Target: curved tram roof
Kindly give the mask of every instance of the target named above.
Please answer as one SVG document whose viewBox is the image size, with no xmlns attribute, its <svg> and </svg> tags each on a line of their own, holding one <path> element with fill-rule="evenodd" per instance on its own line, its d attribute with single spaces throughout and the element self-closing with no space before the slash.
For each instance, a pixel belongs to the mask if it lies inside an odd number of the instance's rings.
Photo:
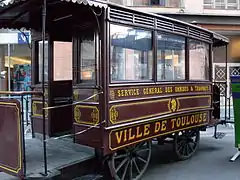
<svg viewBox="0 0 240 180">
<path fill-rule="evenodd" d="M 192 24 L 175 19 L 167 17 L 166 16 L 143 12 L 132 8 L 100 0 L 47 0 L 47 3 L 51 3 L 68 2 L 89 6 L 101 8 L 106 8 L 110 7 L 110 9 L 120 10 L 122 14 L 125 13 L 125 16 L 130 15 L 129 13 L 133 13 L 132 16 L 137 15 L 142 15 L 148 18 L 155 18 L 157 21 L 162 22 L 164 21 L 165 23 L 170 22 L 169 27 L 173 26 L 176 24 L 182 26 L 177 28 L 181 29 L 184 26 L 187 30 L 189 35 L 189 29 L 192 29 L 192 31 L 197 31 L 201 33 L 208 33 L 212 35 L 213 42 L 214 46 L 221 46 L 225 45 L 229 43 L 229 39 L 228 38 L 217 33 Z M 30 19 L 29 14 L 30 10 L 37 8 L 40 10 L 43 0 L 11 0 L 1 8 L 0 6 L 0 28 L 14 28 L 18 29 L 23 28 L 30 29 L 31 27 L 29 20 Z M 155 21 L 153 26 L 157 28 L 157 24 Z M 117 12 L 116 10 L 113 14 Z M 162 26 L 160 29 L 165 26 Z"/>
</svg>

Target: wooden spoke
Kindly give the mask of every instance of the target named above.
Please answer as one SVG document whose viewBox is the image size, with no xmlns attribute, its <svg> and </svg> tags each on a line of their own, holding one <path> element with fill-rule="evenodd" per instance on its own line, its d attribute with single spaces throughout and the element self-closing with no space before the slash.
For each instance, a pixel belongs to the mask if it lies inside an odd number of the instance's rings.
<svg viewBox="0 0 240 180">
<path fill-rule="evenodd" d="M 119 151 L 112 155 L 108 162 L 112 175 L 113 176 L 115 180 L 139 180 L 142 176 L 143 174 L 146 170 L 150 160 L 151 154 L 151 141 L 145 141 L 147 142 L 140 143 L 136 145 L 131 147 L 127 147 L 124 151 Z"/>
<path fill-rule="evenodd" d="M 184 160 L 190 158 L 196 151 L 198 147 L 200 139 L 200 134 L 199 130 L 194 129 L 192 130 L 188 130 L 182 131 L 178 133 L 175 134 L 173 142 L 173 146 L 174 152 L 178 160 Z"/>
</svg>

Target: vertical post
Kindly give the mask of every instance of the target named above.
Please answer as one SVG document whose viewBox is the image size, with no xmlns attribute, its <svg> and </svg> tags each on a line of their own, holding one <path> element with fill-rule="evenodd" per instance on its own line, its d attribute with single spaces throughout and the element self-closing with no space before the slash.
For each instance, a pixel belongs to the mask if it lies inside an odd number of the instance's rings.
<svg viewBox="0 0 240 180">
<path fill-rule="evenodd" d="M 26 160 L 25 145 L 25 135 L 24 120 L 24 102 L 23 104 L 24 99 L 23 96 L 25 95 L 21 95 L 21 122 L 20 122 L 22 126 L 22 135 L 23 151 L 23 156 L 24 172 L 24 178 L 26 175 Z"/>
<path fill-rule="evenodd" d="M 42 100 L 43 106 L 42 104 L 43 110 L 42 108 L 43 122 L 43 141 L 44 159 L 44 174 L 47 175 L 47 166 L 46 149 L 46 139 L 45 120 L 45 108 L 44 110 L 45 104 L 45 71 L 45 44 L 46 22 L 46 0 L 43 0 L 42 15 L 42 36 L 43 46 L 42 67 Z"/>
<path fill-rule="evenodd" d="M 10 84 L 11 80 L 10 82 L 11 77 L 10 64 L 10 45 L 8 42 L 8 91 L 11 91 L 11 82 Z M 10 95 L 9 94 L 9 96 L 10 96 Z"/>
<path fill-rule="evenodd" d="M 227 85 L 228 80 L 227 76 L 228 70 L 227 66 L 228 52 L 227 53 L 228 49 L 226 44 L 226 55 L 225 59 L 226 57 L 225 62 L 226 73 L 225 76 L 226 81 L 225 92 L 225 123 L 227 119 L 227 93 L 228 83 Z"/>
</svg>

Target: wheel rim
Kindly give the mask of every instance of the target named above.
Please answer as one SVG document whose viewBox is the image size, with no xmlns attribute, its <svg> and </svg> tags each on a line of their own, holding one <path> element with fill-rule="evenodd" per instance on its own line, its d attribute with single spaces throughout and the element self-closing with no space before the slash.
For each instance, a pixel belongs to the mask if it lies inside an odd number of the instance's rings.
<svg viewBox="0 0 240 180">
<path fill-rule="evenodd" d="M 128 147 L 113 154 L 109 162 L 109 167 L 111 171 L 113 177 L 117 180 L 138 180 L 143 175 L 146 170 L 150 160 L 151 154 L 151 141 L 146 141 L 148 142 L 143 142 L 138 144 L 134 146 Z"/>
<path fill-rule="evenodd" d="M 199 144 L 200 136 L 199 130 L 185 130 L 187 131 L 182 131 L 176 134 L 174 140 L 174 149 L 176 154 L 179 159 L 186 159 L 190 157 L 195 153 L 197 149 Z"/>
</svg>

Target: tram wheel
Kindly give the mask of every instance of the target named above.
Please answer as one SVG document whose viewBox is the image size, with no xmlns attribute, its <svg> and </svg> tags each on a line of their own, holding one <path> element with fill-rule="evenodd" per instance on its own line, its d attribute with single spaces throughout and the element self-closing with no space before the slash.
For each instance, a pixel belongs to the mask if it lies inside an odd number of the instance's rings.
<svg viewBox="0 0 240 180">
<path fill-rule="evenodd" d="M 116 180 L 139 180 L 147 169 L 151 156 L 151 148 L 152 144 L 151 141 L 146 141 L 140 143 L 133 146 L 130 146 L 122 150 L 120 150 L 113 154 L 110 158 L 108 162 L 108 163 L 112 177 Z"/>
<path fill-rule="evenodd" d="M 200 131 L 197 129 L 193 129 L 189 130 L 186 130 L 175 133 L 173 141 L 173 149 L 176 156 L 177 160 L 185 160 L 190 158 L 196 151 L 199 145 L 200 137 Z"/>
</svg>

